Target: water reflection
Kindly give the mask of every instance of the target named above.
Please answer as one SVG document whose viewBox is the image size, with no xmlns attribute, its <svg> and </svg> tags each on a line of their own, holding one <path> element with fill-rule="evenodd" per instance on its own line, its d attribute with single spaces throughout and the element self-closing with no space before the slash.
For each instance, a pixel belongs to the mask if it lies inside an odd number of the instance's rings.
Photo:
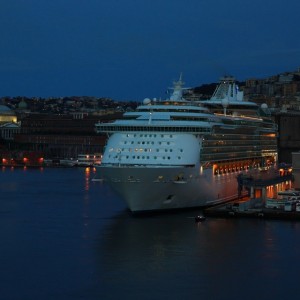
<svg viewBox="0 0 300 300">
<path fill-rule="evenodd" d="M 291 280 L 295 281 L 298 271 L 295 267 L 294 261 L 290 260 L 291 254 L 287 252 L 292 238 L 293 253 L 292 257 L 298 253 L 300 241 L 295 235 L 299 236 L 299 225 L 291 227 L 289 223 L 273 222 L 260 220 L 210 219 L 200 224 L 194 223 L 194 216 L 189 214 L 169 215 L 158 217 L 139 218 L 129 217 L 127 213 L 118 216 L 101 234 L 98 241 L 97 254 L 97 263 L 98 275 L 102 283 L 106 286 L 118 285 L 120 290 L 136 286 L 153 289 L 151 293 L 156 295 L 155 286 L 161 286 L 163 281 L 166 289 L 175 289 L 184 296 L 183 291 L 194 291 L 190 295 L 214 296 L 218 294 L 216 288 L 223 293 L 224 298 L 238 296 L 242 289 L 246 289 L 255 284 L 256 290 L 264 295 L 268 289 L 273 289 L 277 294 L 284 293 L 284 288 L 274 286 L 274 279 Z M 256 297 L 254 291 L 251 297 Z"/>
<path fill-rule="evenodd" d="M 85 170 L 85 190 L 88 191 L 89 191 L 90 187 L 91 179 L 95 176 L 96 172 L 96 168 L 92 167 L 86 167 Z"/>
</svg>

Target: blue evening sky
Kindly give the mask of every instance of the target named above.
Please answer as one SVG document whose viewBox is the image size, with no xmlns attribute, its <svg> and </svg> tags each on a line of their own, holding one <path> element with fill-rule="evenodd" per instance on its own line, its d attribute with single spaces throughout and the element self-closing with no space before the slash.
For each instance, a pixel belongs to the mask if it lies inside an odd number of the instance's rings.
<svg viewBox="0 0 300 300">
<path fill-rule="evenodd" d="M 143 0 L 0 0 L 0 96 L 36 96 L 41 97 L 82 95 L 101 97 L 109 97 L 115 100 L 141 100 L 147 97 L 163 97 L 167 89 L 182 71 L 187 86 L 192 87 L 206 83 L 217 82 L 220 76 L 230 74 L 241 80 L 254 77 L 261 78 L 282 72 L 296 70 L 300 65 L 300 29 L 299 24 L 300 0 Z"/>
</svg>

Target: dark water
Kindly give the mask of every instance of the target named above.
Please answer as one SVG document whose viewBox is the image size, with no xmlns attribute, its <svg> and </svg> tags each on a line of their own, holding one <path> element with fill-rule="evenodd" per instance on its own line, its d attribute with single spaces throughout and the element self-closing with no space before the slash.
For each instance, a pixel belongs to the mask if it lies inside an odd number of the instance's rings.
<svg viewBox="0 0 300 300">
<path fill-rule="evenodd" d="M 4 300 L 47 299 L 65 300 L 72 299 L 174 299 L 290 299 L 298 298 L 300 291 L 299 277 L 300 223 L 285 221 L 218 219 L 209 218 L 205 222 L 196 224 L 193 219 L 197 212 L 189 212 L 139 217 L 134 217 L 129 214 L 121 200 L 103 183 L 90 181 L 94 173 L 86 173 L 85 169 L 18 169 L 12 170 L 8 168 L 0 171 L 0 298 Z"/>
</svg>

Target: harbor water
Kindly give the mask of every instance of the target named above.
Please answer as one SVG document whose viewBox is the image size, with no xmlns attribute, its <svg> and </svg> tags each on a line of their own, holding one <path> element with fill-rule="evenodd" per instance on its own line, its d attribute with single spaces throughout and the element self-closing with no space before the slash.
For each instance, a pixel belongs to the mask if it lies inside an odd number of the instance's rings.
<svg viewBox="0 0 300 300">
<path fill-rule="evenodd" d="M 190 211 L 138 216 L 132 216 L 122 201 L 105 183 L 91 180 L 96 175 L 94 169 L 76 168 L 46 168 L 40 169 L 2 168 L 0 174 L 0 287 L 1 299 L 10 300 L 53 299 L 57 300 L 96 299 L 102 300 L 121 299 L 291 299 L 300 294 L 299 275 L 300 221 L 277 221 L 258 219 L 234 219 L 208 218 L 203 222 L 195 223 L 195 217 L 200 211 Z"/>
</svg>

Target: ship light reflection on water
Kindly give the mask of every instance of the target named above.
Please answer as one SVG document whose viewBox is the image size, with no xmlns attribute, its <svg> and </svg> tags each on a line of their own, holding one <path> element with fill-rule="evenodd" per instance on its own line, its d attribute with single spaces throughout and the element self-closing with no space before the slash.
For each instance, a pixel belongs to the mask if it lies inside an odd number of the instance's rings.
<svg viewBox="0 0 300 300">
<path fill-rule="evenodd" d="M 203 172 L 203 166 L 201 166 L 200 169 L 200 173 L 202 176 Z"/>
<path fill-rule="evenodd" d="M 85 190 L 88 191 L 89 191 L 90 187 L 91 175 L 91 173 L 95 173 L 94 174 L 96 173 L 96 168 L 94 167 L 86 167 L 85 170 Z"/>
<path fill-rule="evenodd" d="M 90 187 L 90 169 L 91 168 L 87 167 L 85 169 L 85 190 L 88 191 Z"/>
</svg>

